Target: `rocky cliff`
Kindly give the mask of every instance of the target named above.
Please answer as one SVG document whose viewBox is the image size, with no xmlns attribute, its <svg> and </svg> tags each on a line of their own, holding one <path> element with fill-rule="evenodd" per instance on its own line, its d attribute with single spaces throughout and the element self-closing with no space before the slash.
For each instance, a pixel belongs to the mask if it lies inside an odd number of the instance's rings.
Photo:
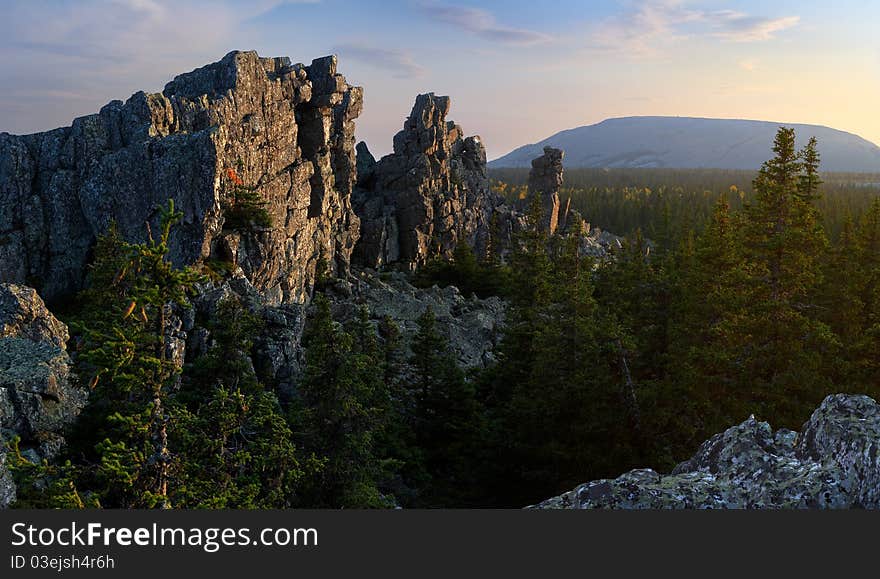
<svg viewBox="0 0 880 579">
<path fill-rule="evenodd" d="M 355 249 L 355 259 L 359 264 L 373 268 L 393 264 L 410 272 L 434 257 L 449 257 L 458 243 L 467 242 L 479 255 L 487 250 L 492 225 L 491 217 L 500 200 L 489 188 L 485 148 L 478 136 L 465 137 L 460 126 L 446 119 L 451 103 L 449 97 L 427 93 L 417 97 L 411 113 L 393 140 L 393 152 L 376 162 L 364 144 L 358 144 L 358 186 L 355 196 L 355 209 L 362 222 L 361 237 Z"/>
<path fill-rule="evenodd" d="M 304 300 L 311 288 L 316 264 L 322 258 L 336 271 L 345 271 L 360 228 L 349 199 L 355 179 L 354 122 L 362 107 L 362 88 L 349 86 L 337 72 L 335 56 L 314 60 L 311 65 L 293 64 L 286 58 L 261 58 L 254 52 L 232 52 L 219 61 L 173 79 L 160 94 L 137 93 L 125 102 L 113 101 L 96 114 L 76 119 L 70 127 L 24 136 L 0 134 L 0 282 L 28 283 L 49 301 L 61 298 L 80 288 L 93 239 L 114 219 L 125 237 L 137 239 L 146 237 L 146 223 L 157 224 L 157 207 L 171 197 L 184 213 L 183 223 L 175 232 L 171 254 L 178 265 L 213 259 L 234 263 L 271 304 Z M 229 228 L 226 217 L 234 203 L 229 194 L 237 185 L 252 190 L 264 204 L 271 223 Z"/>
<path fill-rule="evenodd" d="M 29 460 L 38 463 L 43 459 L 49 459 L 57 455 L 64 443 L 63 431 L 76 417 L 85 404 L 88 392 L 77 384 L 66 349 L 68 334 L 67 327 L 53 316 L 33 289 L 9 284 L 0 284 L 0 508 L 4 508 L 15 500 L 15 487 L 6 465 L 6 443 L 16 436 L 20 439 L 20 449 Z"/>
<path fill-rule="evenodd" d="M 769 425 L 752 417 L 705 442 L 692 458 L 680 464 L 667 476 L 648 469 L 634 470 L 612 480 L 598 480 L 583 484 L 571 491 L 540 503 L 536 508 L 615 509 L 702 508 L 880 508 L 880 404 L 869 397 L 839 394 L 827 397 L 804 425 L 799 433 L 783 429 L 774 432 Z"/>
</svg>

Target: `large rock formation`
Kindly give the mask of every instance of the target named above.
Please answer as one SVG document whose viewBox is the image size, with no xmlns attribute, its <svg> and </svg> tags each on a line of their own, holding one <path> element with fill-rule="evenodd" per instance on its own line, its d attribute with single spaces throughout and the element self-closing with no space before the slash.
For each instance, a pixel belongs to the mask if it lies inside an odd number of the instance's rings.
<svg viewBox="0 0 880 579">
<path fill-rule="evenodd" d="M 372 268 L 392 264 L 411 271 L 434 257 L 449 257 L 458 243 L 467 242 L 479 255 L 486 250 L 490 233 L 492 210 L 500 202 L 489 188 L 485 148 L 478 136 L 464 137 L 461 127 L 445 118 L 450 108 L 450 98 L 429 93 L 419 95 L 403 128 L 393 139 L 394 152 L 376 162 L 363 143 L 358 145 L 358 190 L 355 196 L 355 209 L 361 220 L 361 237 L 355 249 L 355 261 Z"/>
<path fill-rule="evenodd" d="M 172 197 L 185 217 L 172 238 L 171 255 L 178 265 L 212 259 L 235 262 L 270 304 L 304 300 L 311 289 L 316 263 L 323 258 L 333 269 L 346 270 L 358 233 L 358 221 L 349 202 L 355 177 L 354 120 L 362 109 L 362 88 L 349 86 L 336 71 L 336 57 L 315 59 L 310 66 L 292 63 L 286 58 L 261 58 L 254 52 L 232 52 L 219 61 L 173 79 L 160 94 L 137 93 L 125 102 L 113 101 L 96 114 L 76 119 L 70 127 L 24 136 L 0 134 L 0 282 L 29 283 L 48 301 L 64 297 L 80 287 L 93 241 L 115 219 L 126 238 L 145 238 L 147 221 L 156 226 L 157 208 Z M 238 182 L 253 189 L 264 202 L 273 226 L 224 229 L 225 215 L 232 202 L 230 191 Z"/>
<path fill-rule="evenodd" d="M 568 211 L 568 204 L 560 216 L 560 204 L 559 191 L 563 183 L 563 160 L 564 154 L 562 150 L 550 147 L 544 147 L 543 155 L 532 160 L 528 186 L 529 198 L 540 197 L 543 210 L 543 228 L 552 235 L 556 233 L 558 229 L 564 229 L 566 216 Z"/>
<path fill-rule="evenodd" d="M 500 341 L 505 312 L 505 304 L 498 296 L 480 300 L 476 295 L 464 296 L 455 286 L 423 288 L 417 288 L 410 284 L 406 275 L 400 272 L 390 272 L 374 275 L 367 272 L 361 272 L 351 280 L 338 280 L 327 292 L 333 304 L 334 319 L 351 320 L 357 317 L 361 306 L 367 306 L 372 320 L 377 323 L 386 316 L 395 322 L 401 333 L 401 339 L 405 357 L 409 357 L 412 340 L 418 332 L 418 320 L 430 307 L 436 318 L 438 329 L 448 341 L 451 350 L 462 368 L 484 368 L 496 360 L 495 354 Z"/>
<path fill-rule="evenodd" d="M 67 327 L 50 314 L 34 289 L 10 284 L 0 284 L 0 509 L 9 505 L 15 498 L 15 488 L 6 466 L 5 446 L 8 441 L 17 436 L 21 439 L 20 447 L 29 460 L 36 462 L 54 457 L 64 444 L 63 431 L 76 417 L 85 404 L 88 393 L 77 385 L 65 347 L 68 336 Z"/>
<path fill-rule="evenodd" d="M 670 475 L 662 475 L 650 469 L 634 470 L 612 480 L 598 480 L 584 484 L 567 493 L 540 503 L 537 508 L 596 508 L 619 509 L 702 508 L 880 508 L 880 404 L 865 396 L 837 394 L 827 397 L 804 425 L 800 433 L 782 429 L 774 432 L 768 424 L 751 418 L 706 441 L 692 458 L 676 467 Z"/>
</svg>

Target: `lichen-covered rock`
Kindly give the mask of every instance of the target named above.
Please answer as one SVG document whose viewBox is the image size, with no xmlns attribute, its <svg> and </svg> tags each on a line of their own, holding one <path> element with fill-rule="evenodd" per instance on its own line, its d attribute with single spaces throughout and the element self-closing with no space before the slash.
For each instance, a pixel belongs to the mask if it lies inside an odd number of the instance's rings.
<svg viewBox="0 0 880 579">
<path fill-rule="evenodd" d="M 0 448 L 0 509 L 6 508 L 16 500 L 16 488 L 11 474 L 6 465 L 6 454 L 4 450 Z"/>
<path fill-rule="evenodd" d="M 827 398 L 813 414 L 802 430 L 795 454 L 803 461 L 822 461 L 830 457 L 847 482 L 847 487 L 854 505 L 870 508 L 880 508 L 880 404 L 865 396 L 853 396 L 836 395 Z"/>
<path fill-rule="evenodd" d="M 0 416 L 2 420 L 2 428 L 6 431 L 11 431 L 29 440 L 38 440 L 45 438 L 46 434 L 59 432 L 76 417 L 86 400 L 84 392 L 75 386 L 75 378 L 71 373 L 69 357 L 64 350 L 50 343 L 33 341 L 25 338 L 7 337 L 0 339 Z"/>
<path fill-rule="evenodd" d="M 425 288 L 417 288 L 410 284 L 405 275 L 399 272 L 389 272 L 378 275 L 369 271 L 361 271 L 350 281 L 338 281 L 328 292 L 332 302 L 334 317 L 340 320 L 350 320 L 356 317 L 362 305 L 366 305 L 373 320 L 378 321 L 387 316 L 396 323 L 401 332 L 402 344 L 407 357 L 413 338 L 418 332 L 418 320 L 430 306 L 436 318 L 438 330 L 447 338 L 451 350 L 462 368 L 479 368 L 488 366 L 495 361 L 495 353 L 500 340 L 506 305 L 500 298 L 494 297 L 483 299 L 473 296 L 464 296 L 455 286 Z"/>
<path fill-rule="evenodd" d="M 172 197 L 185 218 L 172 237 L 171 255 L 176 265 L 189 264 L 210 258 L 234 262 L 269 302 L 303 301 L 311 290 L 316 263 L 322 258 L 336 271 L 346 270 L 358 233 L 358 219 L 351 209 L 350 196 L 355 177 L 354 122 L 362 107 L 362 89 L 350 86 L 336 71 L 336 57 L 317 58 L 311 65 L 293 64 L 286 58 L 261 58 L 254 52 L 231 52 L 220 61 L 176 77 L 158 94 L 137 93 L 125 102 L 113 101 L 96 114 L 76 119 L 71 126 L 33 135 L 0 135 L 0 282 L 28 283 L 50 301 L 65 296 L 81 287 L 90 246 L 111 220 L 116 220 L 124 237 L 141 240 L 147 235 L 146 222 L 156 226 L 159 207 Z M 254 226 L 235 231 L 225 228 L 225 209 L 233 203 L 230 193 L 237 180 L 256 191 L 271 219 L 271 227 Z"/>
<path fill-rule="evenodd" d="M 678 465 L 669 476 L 648 469 L 634 470 L 615 479 L 604 479 L 583 484 L 571 491 L 538 504 L 537 508 L 608 508 L 615 509 L 708 508 L 880 508 L 880 405 L 869 397 L 839 394 L 827 397 L 798 434 L 784 429 L 774 432 L 766 422 L 759 422 L 753 417 L 706 441 L 692 458 Z"/>
<path fill-rule="evenodd" d="M 295 384 L 300 376 L 303 351 L 300 343 L 305 321 L 306 305 L 297 303 L 269 304 L 244 275 L 238 270 L 229 278 L 202 291 L 192 302 L 193 317 L 198 320 L 188 328 L 185 348 L 187 359 L 194 360 L 207 353 L 213 338 L 204 321 L 216 319 L 219 304 L 225 300 L 234 300 L 240 304 L 261 322 L 261 328 L 257 335 L 250 336 L 254 343 L 251 356 L 254 369 L 261 382 L 274 388 L 283 399 L 293 393 Z"/>
<path fill-rule="evenodd" d="M 452 104 L 448 96 L 419 95 L 403 128 L 394 138 L 394 152 L 375 162 L 364 144 L 358 146 L 359 179 L 355 199 L 355 209 L 361 220 L 361 237 L 356 246 L 354 259 L 360 265 L 373 268 L 393 264 L 410 272 L 434 257 L 449 257 L 460 242 L 468 243 L 478 255 L 486 250 L 490 237 L 492 211 L 501 201 L 489 188 L 485 148 L 478 136 L 464 137 L 461 127 L 445 118 Z"/>
<path fill-rule="evenodd" d="M 37 293 L 33 288 L 11 284 L 4 283 L 0 285 L 0 338 L 9 337 L 17 337 L 24 338 L 37 342 L 46 342 L 63 349 L 69 337 L 67 327 L 50 313 Z"/>
<path fill-rule="evenodd" d="M 33 461 L 55 457 L 64 444 L 63 431 L 77 416 L 87 401 L 87 391 L 78 386 L 65 345 L 68 334 L 66 326 L 49 313 L 42 301 L 32 288 L 0 283 L 0 508 L 7 506 L 15 497 L 14 485 L 6 466 L 2 450 L 10 439 L 17 436 L 21 439 L 20 447 Z"/>
</svg>

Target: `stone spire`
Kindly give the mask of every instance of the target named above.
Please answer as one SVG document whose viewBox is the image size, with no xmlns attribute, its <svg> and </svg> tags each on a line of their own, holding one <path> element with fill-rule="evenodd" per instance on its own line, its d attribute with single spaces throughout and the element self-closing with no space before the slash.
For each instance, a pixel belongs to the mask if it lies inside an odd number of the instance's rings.
<svg viewBox="0 0 880 579">
<path fill-rule="evenodd" d="M 537 195 L 541 196 L 544 213 L 543 222 L 544 228 L 552 235 L 563 226 L 568 206 L 560 219 L 560 206 L 559 191 L 563 182 L 563 163 L 564 151 L 547 146 L 544 150 L 544 154 L 531 162 L 532 167 L 529 176 L 528 188 L 530 197 Z"/>
<path fill-rule="evenodd" d="M 446 118 L 452 104 L 449 97 L 428 93 L 418 95 L 411 112 L 393 141 L 394 152 L 375 162 L 364 144 L 358 146 L 358 186 L 353 205 L 363 225 L 353 258 L 363 266 L 379 267 L 393 264 L 405 270 L 413 270 L 436 257 L 450 257 L 458 243 L 468 243 L 479 255 L 487 248 L 491 214 L 497 201 L 489 188 L 485 148 L 478 136 L 465 137 L 461 127 Z"/>
</svg>

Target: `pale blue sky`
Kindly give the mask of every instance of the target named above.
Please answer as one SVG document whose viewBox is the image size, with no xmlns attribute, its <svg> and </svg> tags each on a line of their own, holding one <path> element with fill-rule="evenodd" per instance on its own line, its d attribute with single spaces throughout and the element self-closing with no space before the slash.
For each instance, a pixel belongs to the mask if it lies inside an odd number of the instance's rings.
<svg viewBox="0 0 880 579">
<path fill-rule="evenodd" d="M 158 91 L 175 75 L 216 60 L 232 49 L 254 49 L 264 56 L 287 56 L 302 63 L 331 52 L 339 55 L 341 72 L 353 83 L 365 86 L 365 110 L 358 124 L 358 135 L 378 154 L 387 152 L 417 93 L 431 91 L 452 96 L 452 116 L 468 134 L 481 134 L 492 158 L 561 130 L 617 116 L 642 115 L 705 116 L 825 124 L 880 142 L 880 41 L 875 32 L 880 4 L 869 0 L 846 0 L 833 2 L 682 0 L 528 1 L 447 2 L 438 0 L 345 1 L 125 0 L 4 0 L 4 17 L 0 27 L 0 131 L 25 133 L 66 125 L 76 116 L 93 113 L 110 99 L 124 99 L 137 90 Z"/>
</svg>

